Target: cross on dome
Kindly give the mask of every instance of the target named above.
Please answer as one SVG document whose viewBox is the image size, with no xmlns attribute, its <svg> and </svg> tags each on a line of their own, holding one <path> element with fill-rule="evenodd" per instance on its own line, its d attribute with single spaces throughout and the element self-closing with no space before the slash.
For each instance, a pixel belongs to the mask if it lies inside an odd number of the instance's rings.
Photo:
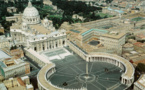
<svg viewBox="0 0 145 90">
<path fill-rule="evenodd" d="M 28 7 L 32 7 L 32 4 L 30 0 L 29 0 L 28 5 Z"/>
</svg>

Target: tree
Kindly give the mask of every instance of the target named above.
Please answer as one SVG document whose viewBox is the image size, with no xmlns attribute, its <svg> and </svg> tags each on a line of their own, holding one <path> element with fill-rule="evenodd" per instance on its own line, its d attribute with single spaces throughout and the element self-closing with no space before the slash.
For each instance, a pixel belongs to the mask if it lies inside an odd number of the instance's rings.
<svg viewBox="0 0 145 90">
<path fill-rule="evenodd" d="M 145 72 L 145 64 L 142 63 L 138 63 L 137 67 L 136 68 L 137 70 L 141 72 Z"/>
<path fill-rule="evenodd" d="M 15 47 L 11 46 L 10 50 L 13 50 L 14 48 Z"/>
<path fill-rule="evenodd" d="M 1 33 L 0 31 L 0 35 L 3 35 L 2 31 Z"/>
</svg>

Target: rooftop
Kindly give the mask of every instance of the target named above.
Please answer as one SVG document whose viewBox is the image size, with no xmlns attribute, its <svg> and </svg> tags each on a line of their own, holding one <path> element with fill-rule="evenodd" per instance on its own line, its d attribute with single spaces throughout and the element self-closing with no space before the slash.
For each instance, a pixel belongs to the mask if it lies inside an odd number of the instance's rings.
<svg viewBox="0 0 145 90">
<path fill-rule="evenodd" d="M 104 34 L 109 32 L 107 30 L 95 29 L 91 29 L 87 31 L 86 31 L 81 34 L 83 36 L 87 34 L 92 31 L 94 31 Z"/>
<path fill-rule="evenodd" d="M 30 25 L 31 29 L 33 29 L 40 33 L 41 34 L 46 34 L 47 32 L 47 34 L 51 33 L 51 31 L 47 29 L 42 25 L 40 24 L 36 24 L 38 25 Z"/>
<path fill-rule="evenodd" d="M 144 74 L 142 75 L 141 75 L 137 82 L 134 83 L 137 85 L 137 86 L 142 88 L 143 90 L 145 87 L 145 74 Z"/>
<path fill-rule="evenodd" d="M 0 49 L 0 59 L 7 58 L 11 58 L 11 56 L 10 56 L 4 52 Z"/>
<path fill-rule="evenodd" d="M 108 33 L 110 34 L 104 34 L 101 36 L 106 37 L 117 39 L 119 39 L 127 34 L 123 33 L 114 34 Z"/>
<path fill-rule="evenodd" d="M 115 9 L 113 9 L 109 7 L 106 9 L 113 11 L 120 13 L 124 13 L 124 11 Z"/>
<path fill-rule="evenodd" d="M 7 90 L 7 89 L 4 84 L 5 83 L 1 83 L 0 86 L 0 90 Z"/>
</svg>

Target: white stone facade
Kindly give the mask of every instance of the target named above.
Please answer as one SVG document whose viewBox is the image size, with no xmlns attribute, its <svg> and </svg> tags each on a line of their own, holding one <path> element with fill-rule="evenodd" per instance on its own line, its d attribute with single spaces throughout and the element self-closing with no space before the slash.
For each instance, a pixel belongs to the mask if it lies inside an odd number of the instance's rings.
<svg viewBox="0 0 145 90">
<path fill-rule="evenodd" d="M 119 56 L 122 52 L 122 47 L 125 43 L 125 34 L 124 36 L 118 39 L 107 37 L 102 36 L 100 37 L 100 41 L 105 47 L 110 49 L 110 48 L 115 50 L 117 54 L 118 52 Z"/>
</svg>

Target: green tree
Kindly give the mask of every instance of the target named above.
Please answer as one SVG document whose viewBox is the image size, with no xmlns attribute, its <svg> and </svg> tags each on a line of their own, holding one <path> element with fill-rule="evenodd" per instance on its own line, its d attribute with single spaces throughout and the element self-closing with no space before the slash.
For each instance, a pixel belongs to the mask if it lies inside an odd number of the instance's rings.
<svg viewBox="0 0 145 90">
<path fill-rule="evenodd" d="M 137 70 L 141 72 L 145 72 L 145 64 L 142 63 L 138 63 L 137 67 L 136 68 Z"/>
</svg>

